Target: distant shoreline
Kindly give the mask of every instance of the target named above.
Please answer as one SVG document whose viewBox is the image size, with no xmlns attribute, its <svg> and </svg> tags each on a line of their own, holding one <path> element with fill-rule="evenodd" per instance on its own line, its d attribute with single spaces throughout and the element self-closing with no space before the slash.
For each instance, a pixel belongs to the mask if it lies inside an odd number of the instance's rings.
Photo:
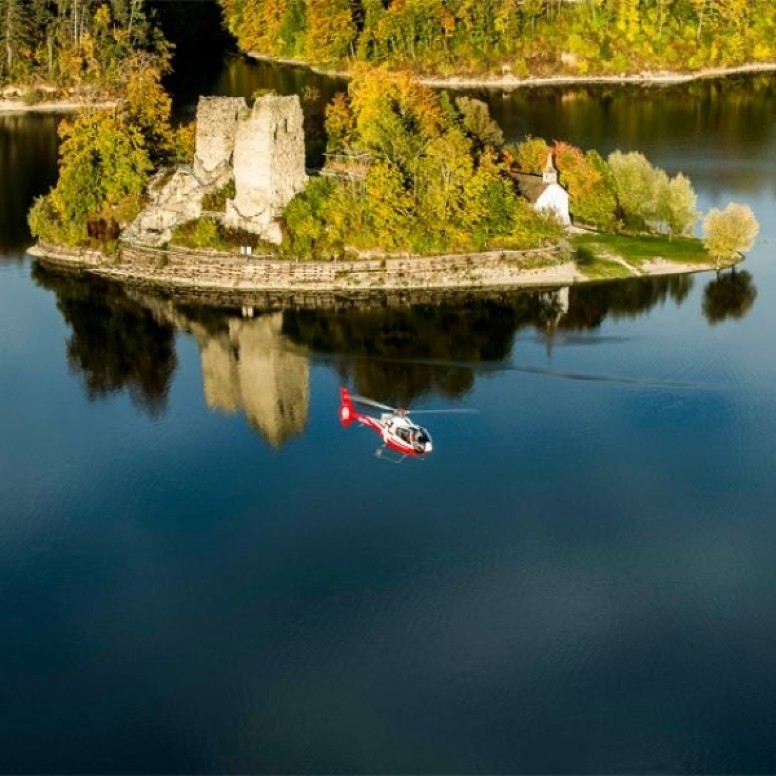
<svg viewBox="0 0 776 776">
<path fill-rule="evenodd" d="M 670 85 L 710 79 L 716 79 L 739 74 L 767 73 L 776 71 L 776 62 L 752 63 L 727 68 L 709 68 L 684 73 L 672 71 L 645 71 L 637 73 L 586 75 L 556 74 L 558 75 L 518 77 L 508 73 L 501 75 L 461 76 L 414 76 L 418 82 L 436 88 L 465 89 L 479 88 L 509 90 L 530 87 L 576 85 L 619 84 L 650 85 Z M 274 57 L 254 52 L 243 52 L 252 59 L 301 68 L 330 78 L 350 79 L 349 71 L 328 70 L 302 60 Z"/>
<path fill-rule="evenodd" d="M 21 100 L 0 99 L 0 116 L 40 112 L 41 113 L 73 113 L 88 108 L 104 108 L 116 106 L 117 100 L 92 101 L 66 100 L 60 100 L 42 101 L 38 103 L 28 104 Z"/>
<path fill-rule="evenodd" d="M 776 62 L 768 63 L 753 63 L 727 68 L 711 68 L 685 73 L 666 71 L 647 71 L 629 74 L 587 75 L 583 76 L 564 74 L 541 76 L 518 77 L 511 74 L 472 76 L 416 76 L 417 81 L 433 88 L 466 89 L 489 89 L 509 91 L 521 88 L 563 86 L 605 85 L 612 84 L 655 86 L 681 84 L 695 81 L 717 79 L 729 76 L 776 72 Z M 0 103 L 0 116 L 30 113 L 70 113 L 89 108 L 103 108 L 116 106 L 118 100 L 91 101 L 74 99 L 46 100 L 30 104 L 23 100 L 1 98 Z M 253 52 L 244 52 L 245 56 L 257 60 L 304 69 L 326 77 L 348 80 L 351 75 L 346 71 L 328 70 L 301 60 L 274 57 Z"/>
</svg>

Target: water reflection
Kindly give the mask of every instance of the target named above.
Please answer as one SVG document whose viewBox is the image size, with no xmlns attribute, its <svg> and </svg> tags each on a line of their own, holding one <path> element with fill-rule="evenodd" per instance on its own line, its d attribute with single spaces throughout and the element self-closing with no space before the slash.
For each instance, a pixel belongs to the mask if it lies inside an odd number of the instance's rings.
<svg viewBox="0 0 776 776">
<path fill-rule="evenodd" d="M 283 333 L 283 313 L 277 312 L 247 318 L 227 311 L 177 306 L 168 300 L 143 295 L 140 300 L 157 318 L 194 337 L 200 350 L 204 394 L 207 405 L 214 410 L 229 413 L 243 412 L 250 423 L 271 446 L 278 447 L 304 432 L 308 419 L 310 394 L 309 381 L 309 360 L 305 350 L 294 346 Z"/>
<path fill-rule="evenodd" d="M 456 293 L 445 295 L 376 296 L 361 301 L 328 299 L 329 307 L 300 306 L 300 299 L 276 299 L 262 307 L 255 297 L 236 308 L 234 298 L 225 297 L 222 306 L 196 304 L 184 297 L 170 298 L 83 277 L 52 273 L 35 264 L 34 276 L 39 284 L 57 293 L 57 305 L 73 332 L 67 346 L 68 359 L 92 399 L 127 389 L 134 402 L 152 415 L 163 411 L 175 366 L 174 331 L 192 335 L 200 352 L 204 398 L 209 408 L 226 413 L 242 413 L 268 444 L 276 448 L 305 431 L 310 406 L 310 361 L 326 362 L 356 391 L 394 406 L 415 404 L 420 397 L 437 395 L 456 400 L 471 391 L 477 377 L 499 369 L 518 369 L 510 361 L 517 331 L 533 329 L 550 350 L 557 342 L 573 341 L 574 333 L 599 329 L 606 320 L 640 316 L 669 301 L 681 306 L 693 288 L 694 276 L 682 275 L 585 285 L 568 288 L 492 293 Z M 744 316 L 752 307 L 757 292 L 749 272 L 731 272 L 708 282 L 703 295 L 703 311 L 710 324 Z M 556 375 L 577 379 L 595 379 L 592 375 L 566 373 Z M 317 296 L 306 303 L 324 304 Z"/>
<path fill-rule="evenodd" d="M 437 394 L 450 398 L 460 397 L 473 388 L 476 364 L 483 362 L 499 362 L 510 356 L 515 332 L 522 327 L 532 325 L 543 329 L 553 324 L 562 310 L 565 292 L 551 291 L 507 294 L 491 298 L 475 295 L 448 301 L 421 303 L 406 307 L 373 307 L 351 310 L 291 310 L 284 314 L 284 332 L 294 341 L 318 353 L 334 354 L 341 379 L 354 385 L 358 392 L 393 405 L 411 405 L 422 395 Z"/>
<path fill-rule="evenodd" d="M 618 147 L 639 150 L 656 145 L 676 148 L 676 137 L 664 131 L 666 126 L 684 126 L 687 130 L 684 144 L 693 148 L 697 138 L 706 150 L 710 145 L 716 152 L 703 157 L 712 159 L 732 145 L 761 150 L 773 143 L 776 86 L 772 74 L 758 74 L 696 81 L 684 84 L 662 85 L 592 84 L 522 88 L 507 92 L 488 90 L 471 90 L 489 102 L 493 114 L 510 138 L 531 134 L 552 139 L 565 139 L 606 153 Z M 718 139 L 724 140 L 722 148 L 713 148 Z"/>
<path fill-rule="evenodd" d="M 18 258 L 30 241 L 26 218 L 29 207 L 33 199 L 46 191 L 55 182 L 58 142 L 56 128 L 62 116 L 50 114 L 0 115 L 0 259 L 10 256 Z"/>
<path fill-rule="evenodd" d="M 705 287 L 702 306 L 703 313 L 710 325 L 715 325 L 728 318 L 741 319 L 749 312 L 753 305 L 757 295 L 757 290 L 750 273 L 746 271 L 738 271 L 733 270 L 728 273 L 722 273 Z"/>
<path fill-rule="evenodd" d="M 647 313 L 657 305 L 661 305 L 670 299 L 680 306 L 693 288 L 694 279 L 693 275 L 673 275 L 664 277 L 646 279 L 634 278 L 620 281 L 582 285 L 571 288 L 568 308 L 563 317 L 558 320 L 556 328 L 560 331 L 577 331 L 588 330 L 599 327 L 607 317 L 618 318 L 626 317 L 633 318 Z"/>
<path fill-rule="evenodd" d="M 90 400 L 100 399 L 121 391 L 127 391 L 134 405 L 154 417 L 165 411 L 171 381 L 177 362 L 174 344 L 174 329 L 168 325 L 160 324 L 148 309 L 134 301 L 117 285 L 72 275 L 55 273 L 43 269 L 36 263 L 33 267 L 33 278 L 41 286 L 56 293 L 58 308 L 72 332 L 67 344 L 67 356 L 70 367 L 83 381 L 86 394 Z"/>
</svg>

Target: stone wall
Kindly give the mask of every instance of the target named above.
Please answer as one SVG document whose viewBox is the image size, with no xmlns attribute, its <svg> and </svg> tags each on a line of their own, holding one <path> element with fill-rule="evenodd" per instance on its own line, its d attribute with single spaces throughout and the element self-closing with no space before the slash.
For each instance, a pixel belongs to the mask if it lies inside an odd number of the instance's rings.
<svg viewBox="0 0 776 776">
<path fill-rule="evenodd" d="M 383 290 L 433 290 L 510 288 L 529 286 L 561 286 L 576 282 L 580 277 L 573 261 L 564 262 L 559 248 L 431 257 L 410 257 L 328 262 L 301 262 L 178 249 L 161 252 L 123 245 L 117 258 L 109 258 L 95 251 L 66 250 L 41 244 L 31 252 L 46 262 L 85 271 L 114 279 L 166 290 L 198 290 L 248 295 L 256 292 L 305 293 L 336 292 L 348 294 L 359 294 Z"/>
<path fill-rule="evenodd" d="M 224 186 L 232 178 L 235 143 L 239 120 L 249 114 L 247 103 L 244 98 L 215 97 L 200 97 L 196 115 L 196 145 L 194 165 L 194 174 L 204 183 L 215 181 Z"/>
<path fill-rule="evenodd" d="M 236 196 L 227 203 L 225 223 L 229 226 L 261 234 L 272 242 L 280 243 L 282 238 L 277 220 L 288 203 L 306 184 L 303 116 L 298 98 L 268 95 L 255 102 L 252 112 L 238 123 L 234 145 L 234 175 Z"/>
<path fill-rule="evenodd" d="M 136 244 L 158 247 L 170 242 L 174 228 L 203 215 L 203 198 L 234 180 L 236 196 L 228 201 L 223 219 L 227 226 L 243 229 L 278 244 L 282 237 L 278 219 L 286 205 L 306 184 L 303 116 L 298 96 L 283 97 L 266 95 L 257 99 L 251 111 L 243 98 L 217 97 L 200 97 L 197 112 L 195 160 L 191 167 L 161 173 L 148 189 L 149 203 L 124 233 L 125 240 Z"/>
</svg>

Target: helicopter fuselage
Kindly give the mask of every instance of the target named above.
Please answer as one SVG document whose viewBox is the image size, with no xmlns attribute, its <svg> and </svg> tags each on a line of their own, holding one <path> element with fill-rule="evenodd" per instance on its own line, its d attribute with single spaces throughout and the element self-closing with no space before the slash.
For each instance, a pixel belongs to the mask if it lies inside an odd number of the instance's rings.
<svg viewBox="0 0 776 776">
<path fill-rule="evenodd" d="M 393 412 L 384 412 L 378 417 L 361 413 L 356 409 L 346 388 L 342 387 L 340 391 L 341 398 L 339 414 L 341 423 L 346 427 L 354 422 L 372 429 L 382 438 L 385 447 L 402 455 L 421 456 L 429 454 L 433 448 L 431 437 L 428 431 L 423 427 L 416 424 L 400 409 Z"/>
</svg>

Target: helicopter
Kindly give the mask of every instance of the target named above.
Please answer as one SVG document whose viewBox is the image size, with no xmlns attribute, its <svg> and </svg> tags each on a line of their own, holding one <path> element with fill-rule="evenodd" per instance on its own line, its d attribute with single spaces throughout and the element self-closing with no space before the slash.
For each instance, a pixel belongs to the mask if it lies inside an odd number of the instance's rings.
<svg viewBox="0 0 776 776">
<path fill-rule="evenodd" d="M 339 418 L 345 428 L 355 422 L 372 429 L 382 438 L 383 444 L 375 454 L 380 455 L 385 448 L 401 456 L 400 460 L 408 456 L 420 458 L 428 455 L 433 449 L 432 438 L 427 429 L 413 422 L 409 417 L 410 411 L 405 408 L 396 408 L 362 396 L 352 395 L 344 385 L 340 390 Z M 355 404 L 361 404 L 382 410 L 379 418 L 358 411 Z M 452 409 L 448 410 L 423 410 L 415 412 L 437 413 L 476 412 L 468 409 Z"/>
</svg>

